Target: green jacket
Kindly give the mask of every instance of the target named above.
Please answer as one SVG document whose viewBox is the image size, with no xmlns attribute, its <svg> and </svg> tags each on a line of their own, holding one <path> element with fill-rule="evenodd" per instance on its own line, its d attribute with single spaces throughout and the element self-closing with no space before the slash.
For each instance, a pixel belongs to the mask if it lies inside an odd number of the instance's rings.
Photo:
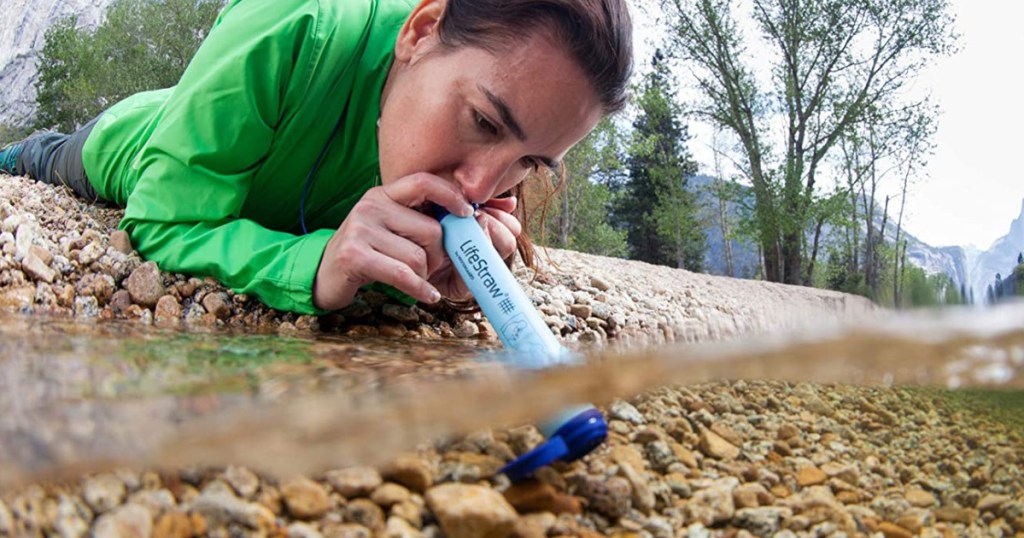
<svg viewBox="0 0 1024 538">
<path fill-rule="evenodd" d="M 83 156 L 86 173 L 99 195 L 127 208 L 120 227 L 128 232 L 139 253 L 168 271 L 212 276 L 238 292 L 255 295 L 272 308 L 303 313 L 317 313 L 312 300 L 312 286 L 326 243 L 362 194 L 379 180 L 376 126 L 380 111 L 380 97 L 392 59 L 397 33 L 414 6 L 410 0 L 230 0 L 176 86 L 132 96 L 105 111 L 84 145 Z M 304 182 L 325 144 L 330 144 L 324 159 L 312 181 L 304 209 L 308 234 L 302 235 L 298 210 Z"/>
</svg>

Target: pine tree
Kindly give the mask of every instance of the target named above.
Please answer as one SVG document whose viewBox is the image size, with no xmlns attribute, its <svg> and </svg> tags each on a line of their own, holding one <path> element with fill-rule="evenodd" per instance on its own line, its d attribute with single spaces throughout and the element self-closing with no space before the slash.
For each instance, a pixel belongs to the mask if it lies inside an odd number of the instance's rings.
<svg viewBox="0 0 1024 538">
<path fill-rule="evenodd" d="M 638 115 L 633 124 L 634 134 L 627 161 L 629 177 L 615 210 L 616 222 L 626 229 L 632 258 L 656 264 L 667 265 L 698 271 L 702 270 L 705 236 L 697 218 L 696 194 L 687 189 L 687 178 L 697 172 L 697 166 L 684 145 L 688 139 L 687 131 L 681 120 L 682 110 L 673 95 L 674 84 L 665 57 L 657 50 L 652 61 L 652 70 L 646 74 L 638 92 Z"/>
</svg>

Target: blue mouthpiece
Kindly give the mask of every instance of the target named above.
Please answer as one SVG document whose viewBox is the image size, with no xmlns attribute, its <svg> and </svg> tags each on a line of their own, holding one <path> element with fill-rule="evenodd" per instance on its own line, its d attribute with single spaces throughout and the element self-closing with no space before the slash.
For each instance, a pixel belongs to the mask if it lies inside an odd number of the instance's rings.
<svg viewBox="0 0 1024 538">
<path fill-rule="evenodd" d="M 607 439 L 607 424 L 603 416 L 597 409 L 590 407 L 563 423 L 547 440 L 503 467 L 499 472 L 505 474 L 514 483 L 529 477 L 538 469 L 559 460 L 570 462 L 579 459 L 592 451 Z"/>
</svg>

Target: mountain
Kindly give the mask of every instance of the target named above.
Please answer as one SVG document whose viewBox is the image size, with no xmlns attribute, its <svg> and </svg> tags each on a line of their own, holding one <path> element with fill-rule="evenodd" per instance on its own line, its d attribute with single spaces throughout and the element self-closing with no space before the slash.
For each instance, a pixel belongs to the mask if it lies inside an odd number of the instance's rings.
<svg viewBox="0 0 1024 538">
<path fill-rule="evenodd" d="M 1022 206 L 1020 214 L 1012 222 L 1008 233 L 998 239 L 986 250 L 977 254 L 971 266 L 971 284 L 974 290 L 976 299 L 985 297 L 987 286 L 993 282 L 997 273 L 1005 276 L 1010 273 L 1017 264 L 1018 255 L 1024 250 L 1024 200 Z"/>
<path fill-rule="evenodd" d="M 38 54 L 43 47 L 45 32 L 52 25 L 70 15 L 77 15 L 79 27 L 93 28 L 98 24 L 111 0 L 3 0 L 3 7 L 0 11 L 0 89 L 0 125 L 5 125 L 21 127 L 30 125 L 34 120 L 36 108 L 35 100 L 36 94 L 35 83 Z"/>
</svg>

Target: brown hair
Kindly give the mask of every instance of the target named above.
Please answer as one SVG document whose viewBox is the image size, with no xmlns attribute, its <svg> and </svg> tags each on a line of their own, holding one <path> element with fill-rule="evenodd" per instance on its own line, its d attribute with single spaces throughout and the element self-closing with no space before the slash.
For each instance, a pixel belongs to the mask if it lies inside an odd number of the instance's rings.
<svg viewBox="0 0 1024 538">
<path fill-rule="evenodd" d="M 493 51 L 540 29 L 546 29 L 563 42 L 578 65 L 588 78 L 600 100 L 606 114 L 617 112 L 626 105 L 628 83 L 632 68 L 632 25 L 625 0 L 448 0 L 439 24 L 439 39 L 442 46 L 453 48 L 460 45 L 470 45 Z"/>
<path fill-rule="evenodd" d="M 541 29 L 548 31 L 568 48 L 571 56 L 587 77 L 600 101 L 605 114 L 611 114 L 624 108 L 628 100 L 628 84 L 632 69 L 632 24 L 625 0 L 448 0 L 439 24 L 439 40 L 442 47 L 453 48 L 462 45 L 476 46 L 490 51 L 495 51 Z M 531 220 L 526 213 L 524 181 L 506 193 L 517 196 L 518 204 L 514 214 L 526 228 Z M 526 266 L 535 268 L 534 248 L 525 230 L 518 240 L 517 250 Z M 540 223 L 542 228 L 547 201 L 558 191 L 549 187 L 544 198 Z M 558 189 L 564 186 L 565 175 L 563 170 Z"/>
</svg>

